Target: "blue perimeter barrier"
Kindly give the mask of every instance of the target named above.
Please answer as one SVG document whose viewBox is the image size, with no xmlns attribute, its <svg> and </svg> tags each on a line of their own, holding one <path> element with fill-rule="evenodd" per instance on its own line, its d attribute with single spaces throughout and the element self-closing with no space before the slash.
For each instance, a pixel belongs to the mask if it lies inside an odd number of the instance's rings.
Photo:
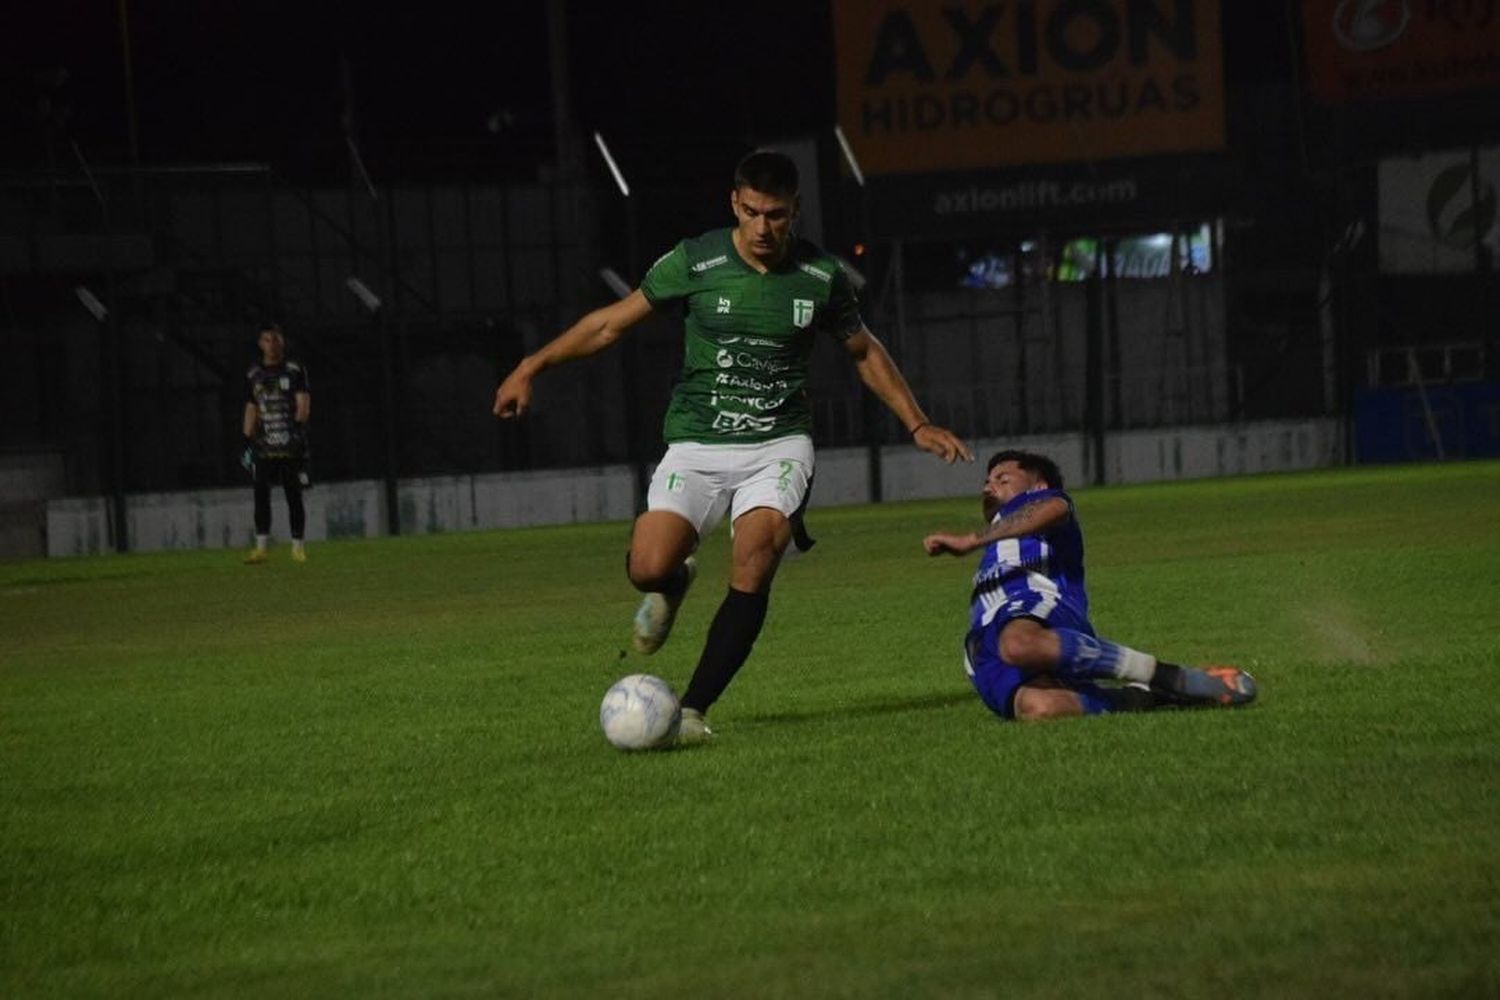
<svg viewBox="0 0 1500 1000">
<path fill-rule="evenodd" d="M 1354 408 L 1355 425 L 1354 442 L 1355 460 L 1360 463 L 1404 462 L 1439 458 L 1419 391 L 1414 387 L 1358 390 Z M 1427 386 L 1426 393 L 1444 458 L 1500 457 L 1500 381 Z"/>
</svg>

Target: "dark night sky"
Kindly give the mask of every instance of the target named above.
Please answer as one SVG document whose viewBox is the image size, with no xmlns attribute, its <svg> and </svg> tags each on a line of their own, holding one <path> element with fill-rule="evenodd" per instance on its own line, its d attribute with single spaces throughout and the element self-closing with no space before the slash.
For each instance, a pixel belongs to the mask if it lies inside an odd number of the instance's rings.
<svg viewBox="0 0 1500 1000">
<path fill-rule="evenodd" d="M 491 4 L 434 0 L 405 4 L 333 5 L 283 0 L 128 3 L 140 149 L 144 162 L 266 160 L 287 171 L 314 175 L 346 168 L 339 122 L 345 105 L 341 66 L 346 58 L 352 76 L 358 134 L 374 173 L 419 173 L 472 166 L 525 175 L 550 156 L 552 129 L 546 5 L 543 1 Z M 692 134 L 706 144 L 754 141 L 829 126 L 834 112 L 831 31 L 826 3 L 784 1 L 759 4 L 756 16 L 730 15 L 713 3 L 574 3 L 568 3 L 571 104 L 583 132 L 598 128 L 618 147 L 651 147 Z M 1 38 L 3 163 L 44 163 L 47 148 L 39 104 L 57 68 L 67 69 L 68 81 L 49 93 L 68 113 L 69 131 L 98 162 L 125 161 L 129 152 L 118 4 L 92 0 L 51 0 L 21 17 L 22 28 Z"/>
<path fill-rule="evenodd" d="M 408 3 L 338 4 L 305 0 L 127 2 L 140 144 L 143 162 L 266 161 L 293 175 L 333 177 L 348 171 L 339 123 L 344 106 L 341 60 L 351 68 L 358 135 L 373 174 L 387 178 L 457 171 L 526 176 L 551 157 L 552 127 L 545 2 L 482 3 L 435 0 Z M 694 170 L 700 158 L 722 165 L 727 149 L 828 128 L 834 116 L 834 74 L 829 4 L 824 0 L 772 0 L 747 8 L 693 0 L 593 2 L 568 2 L 571 104 L 582 133 L 599 128 L 636 171 Z M 97 0 L 50 0 L 19 16 L 20 28 L 0 38 L 0 163 L 45 163 L 48 148 L 38 102 L 50 92 L 55 106 L 67 107 L 67 128 L 95 162 L 126 162 L 129 150 L 118 4 Z M 1290 74 L 1282 3 L 1228 4 L 1225 17 L 1230 85 Z M 49 91 L 49 75 L 63 67 L 69 81 Z"/>
</svg>

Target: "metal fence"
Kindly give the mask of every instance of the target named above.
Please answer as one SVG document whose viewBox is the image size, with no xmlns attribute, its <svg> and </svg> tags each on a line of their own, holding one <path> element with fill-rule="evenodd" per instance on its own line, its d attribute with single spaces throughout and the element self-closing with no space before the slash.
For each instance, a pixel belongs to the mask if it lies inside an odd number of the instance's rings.
<svg viewBox="0 0 1500 1000">
<path fill-rule="evenodd" d="M 234 485 L 244 481 L 235 461 L 245 368 L 255 360 L 255 323 L 274 316 L 312 375 L 314 475 L 326 479 L 430 475 L 654 460 L 659 426 L 681 358 L 681 327 L 669 316 L 654 317 L 617 350 L 546 376 L 529 420 L 501 425 L 488 412 L 496 382 L 512 364 L 587 310 L 614 297 L 599 275 L 606 264 L 626 271 L 665 247 L 635 247 L 636 234 L 621 235 L 614 196 L 585 179 L 520 185 L 478 182 L 309 190 L 286 182 L 262 166 L 0 176 L 0 282 L 5 292 L 6 415 L 0 447 L 64 455 L 70 493 L 163 491 Z M 1233 352 L 1224 273 L 1109 282 L 1099 287 L 1051 282 L 1040 266 L 1030 284 L 1006 289 L 925 289 L 908 285 L 898 247 L 877 251 L 863 298 L 869 324 L 889 346 L 932 418 L 972 437 L 1033 433 L 1217 422 L 1242 412 L 1244 377 Z M 900 440 L 900 427 L 864 392 L 842 350 L 826 342 L 815 351 L 811 383 L 818 443 L 840 447 Z M 683 192 L 647 191 L 646 202 L 666 205 Z"/>
</svg>

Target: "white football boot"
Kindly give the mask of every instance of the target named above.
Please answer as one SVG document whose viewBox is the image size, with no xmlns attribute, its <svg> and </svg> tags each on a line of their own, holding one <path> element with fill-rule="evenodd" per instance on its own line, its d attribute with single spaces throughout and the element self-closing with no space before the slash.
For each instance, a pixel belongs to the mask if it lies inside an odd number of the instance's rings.
<svg viewBox="0 0 1500 1000">
<path fill-rule="evenodd" d="M 677 746 L 693 746 L 705 744 L 713 737 L 713 732 L 706 723 L 706 719 L 703 713 L 695 709 L 684 707 L 681 711 L 681 718 L 675 741 Z"/>
<path fill-rule="evenodd" d="M 684 563 L 687 574 L 687 584 L 674 600 L 661 593 L 653 592 L 645 595 L 634 617 L 631 642 L 634 649 L 641 654 L 654 654 L 666 641 L 672 629 L 677 612 L 697 573 L 696 559 L 689 555 Z"/>
</svg>

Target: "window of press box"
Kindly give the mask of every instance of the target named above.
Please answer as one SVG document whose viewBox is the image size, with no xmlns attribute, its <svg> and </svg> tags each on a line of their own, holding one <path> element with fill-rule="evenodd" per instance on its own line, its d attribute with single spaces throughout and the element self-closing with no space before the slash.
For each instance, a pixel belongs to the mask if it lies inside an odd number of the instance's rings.
<svg viewBox="0 0 1500 1000">
<path fill-rule="evenodd" d="M 1051 262 L 1044 260 L 1042 242 L 1028 239 L 1007 247 L 972 243 L 953 247 L 954 280 L 961 287 L 979 289 L 1000 289 L 1045 275 L 1058 282 L 1081 282 L 1096 274 L 1126 279 L 1166 278 L 1174 273 L 1174 253 L 1177 273 L 1188 275 L 1212 273 L 1217 259 L 1216 235 L 1222 228 L 1206 222 L 1179 232 L 1143 233 L 1117 237 L 1075 237 L 1062 242 Z"/>
<path fill-rule="evenodd" d="M 1449 343 L 1445 344 L 1414 346 L 1388 346 L 1375 349 L 1369 355 L 1368 382 L 1373 387 L 1476 381 L 1483 377 L 1485 366 L 1484 347 L 1474 343 Z"/>
</svg>

